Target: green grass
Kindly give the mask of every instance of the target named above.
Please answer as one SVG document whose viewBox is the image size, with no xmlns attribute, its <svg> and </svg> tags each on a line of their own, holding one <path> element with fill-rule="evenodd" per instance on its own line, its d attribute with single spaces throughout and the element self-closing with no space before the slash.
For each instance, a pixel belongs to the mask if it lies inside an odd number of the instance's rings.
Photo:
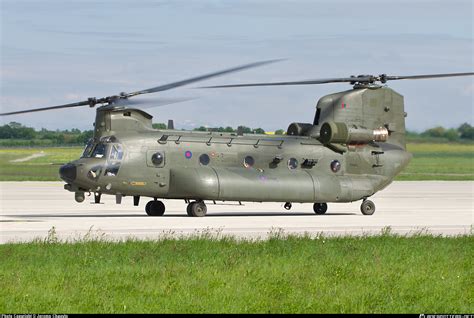
<svg viewBox="0 0 474 318">
<path fill-rule="evenodd" d="M 123 313 L 389 313 L 459 313 L 473 312 L 474 286 L 472 261 L 474 254 L 473 235 L 447 238 L 421 235 L 406 237 L 385 234 L 373 237 L 284 237 L 277 235 L 265 241 L 238 241 L 228 238 L 197 237 L 188 239 L 165 239 L 158 241 L 129 241 L 114 243 L 106 241 L 86 241 L 74 243 L 42 242 L 0 245 L 0 312 Z"/>
<path fill-rule="evenodd" d="M 58 173 L 60 165 L 72 160 L 76 159 L 82 154 L 82 147 L 70 147 L 56 148 L 52 147 L 50 148 L 6 148 L 0 149 L 0 181 L 60 181 Z M 11 162 L 14 160 L 23 158 L 43 152 L 44 156 L 21 162 Z"/>
<path fill-rule="evenodd" d="M 420 143 L 418 144 L 412 143 L 407 145 L 407 150 L 413 154 L 413 158 L 409 165 L 395 180 L 474 180 L 474 144 L 455 144 Z"/>
<path fill-rule="evenodd" d="M 434 143 L 411 143 L 407 145 L 407 150 L 413 154 L 413 159 L 409 165 L 395 180 L 474 180 L 474 143 L 463 144 L 459 143 L 446 144 Z M 59 165 L 78 158 L 82 151 L 82 147 L 74 147 L 52 148 L 0 148 L 0 181 L 53 181 L 60 180 L 58 175 Z M 10 161 L 44 151 L 45 156 L 22 162 L 15 163 Z"/>
</svg>

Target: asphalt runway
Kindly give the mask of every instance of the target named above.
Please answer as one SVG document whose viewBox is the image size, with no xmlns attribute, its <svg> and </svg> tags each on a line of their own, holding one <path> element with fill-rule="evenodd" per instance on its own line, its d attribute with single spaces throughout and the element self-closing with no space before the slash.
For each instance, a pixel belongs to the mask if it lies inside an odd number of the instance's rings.
<svg viewBox="0 0 474 318">
<path fill-rule="evenodd" d="M 363 216 L 359 210 L 360 202 L 348 203 L 330 203 L 327 214 L 317 216 L 312 209 L 312 204 L 294 204 L 290 211 L 285 210 L 282 203 L 252 203 L 216 205 L 208 204 L 208 213 L 204 218 L 187 217 L 185 201 L 165 200 L 166 214 L 160 217 L 150 217 L 145 214 L 144 207 L 148 199 L 142 198 L 138 207 L 133 207 L 133 198 L 124 197 L 121 205 L 116 205 L 114 196 L 103 196 L 101 204 L 93 204 L 93 196 L 89 197 L 82 203 L 75 203 L 73 193 L 64 190 L 62 182 L 0 182 L 1 200 L 1 211 L 0 222 L 1 230 L 0 243 L 20 242 L 46 238 L 53 227 L 59 239 L 72 241 L 86 237 L 122 240 L 131 237 L 138 239 L 157 239 L 164 236 L 186 236 L 192 234 L 231 235 L 238 238 L 257 239 L 267 238 L 271 233 L 323 235 L 365 235 L 378 234 L 389 226 L 393 233 L 404 234 L 411 234 L 423 232 L 448 236 L 471 233 L 473 229 L 473 213 L 474 181 L 428 181 L 394 182 L 384 190 L 374 195 L 371 199 L 376 205 L 376 213 L 371 216 Z"/>
</svg>

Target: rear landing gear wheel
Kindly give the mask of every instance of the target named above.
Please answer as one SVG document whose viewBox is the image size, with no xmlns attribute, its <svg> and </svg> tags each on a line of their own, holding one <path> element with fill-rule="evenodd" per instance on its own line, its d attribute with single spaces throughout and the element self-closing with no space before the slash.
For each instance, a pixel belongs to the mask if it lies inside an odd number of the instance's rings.
<svg viewBox="0 0 474 318">
<path fill-rule="evenodd" d="M 148 216 L 161 216 L 164 214 L 165 210 L 165 205 L 160 201 L 149 201 L 146 205 L 145 210 Z"/>
<path fill-rule="evenodd" d="M 327 209 L 327 204 L 325 203 L 314 203 L 313 208 L 314 212 L 319 215 L 322 215 L 326 213 Z"/>
<path fill-rule="evenodd" d="M 364 200 L 361 205 L 360 209 L 363 215 L 370 215 L 374 214 L 375 210 L 375 205 L 372 201 L 368 200 Z"/>
<path fill-rule="evenodd" d="M 203 201 L 196 201 L 191 203 L 190 203 L 187 208 L 187 212 L 189 216 L 198 217 L 203 217 L 206 215 L 207 211 L 207 207 Z"/>
<path fill-rule="evenodd" d="M 195 202 L 192 202 L 188 204 L 186 211 L 188 216 L 193 216 L 191 210 L 192 204 Z"/>
</svg>

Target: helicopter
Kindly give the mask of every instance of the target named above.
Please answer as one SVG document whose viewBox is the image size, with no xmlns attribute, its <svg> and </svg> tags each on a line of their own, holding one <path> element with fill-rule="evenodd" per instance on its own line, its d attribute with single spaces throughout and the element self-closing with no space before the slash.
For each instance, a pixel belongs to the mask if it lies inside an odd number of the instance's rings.
<svg viewBox="0 0 474 318">
<path fill-rule="evenodd" d="M 167 90 L 233 72 L 272 63 L 279 60 L 269 60 L 245 65 L 144 90 L 98 98 L 92 98 L 76 103 L 4 113 L 0 114 L 2 116 L 73 107 L 102 105 L 96 109 L 93 138 L 87 143 L 81 157 L 60 167 L 58 176 L 66 182 L 64 189 L 74 193 L 75 201 L 84 202 L 86 193 L 94 193 L 94 203 L 100 203 L 102 195 L 114 195 L 118 205 L 126 195 L 133 197 L 133 205 L 138 207 L 141 197 L 153 198 L 144 207 L 148 216 L 162 216 L 167 208 L 160 199 L 180 199 L 187 204 L 186 213 L 192 217 L 204 217 L 207 212 L 206 202 L 283 202 L 285 209 L 290 210 L 293 203 L 312 203 L 314 214 L 321 215 L 327 212 L 328 204 L 361 201 L 360 211 L 364 215 L 374 215 L 376 205 L 368 198 L 387 187 L 409 163 L 412 156 L 406 149 L 404 97 L 384 84 L 389 80 L 423 79 L 474 75 L 474 73 L 458 73 L 402 76 L 370 75 L 288 82 L 237 84 L 200 87 L 214 89 L 259 86 L 274 86 L 349 83 L 352 89 L 323 96 L 317 102 L 314 119 L 307 123 L 292 122 L 284 135 L 245 134 L 242 130 L 232 133 L 175 130 L 173 121 L 169 121 L 167 129 L 152 129 L 152 115 L 141 109 L 132 107 L 131 97 Z M 163 105 L 183 100 L 163 100 Z"/>
</svg>

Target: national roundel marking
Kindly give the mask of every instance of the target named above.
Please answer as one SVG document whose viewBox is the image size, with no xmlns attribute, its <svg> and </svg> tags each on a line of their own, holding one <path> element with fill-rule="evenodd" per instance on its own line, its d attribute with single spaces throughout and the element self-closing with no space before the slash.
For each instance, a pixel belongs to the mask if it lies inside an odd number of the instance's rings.
<svg viewBox="0 0 474 318">
<path fill-rule="evenodd" d="M 192 152 L 188 150 L 188 151 L 185 152 L 185 156 L 187 159 L 191 159 L 192 157 Z"/>
</svg>

